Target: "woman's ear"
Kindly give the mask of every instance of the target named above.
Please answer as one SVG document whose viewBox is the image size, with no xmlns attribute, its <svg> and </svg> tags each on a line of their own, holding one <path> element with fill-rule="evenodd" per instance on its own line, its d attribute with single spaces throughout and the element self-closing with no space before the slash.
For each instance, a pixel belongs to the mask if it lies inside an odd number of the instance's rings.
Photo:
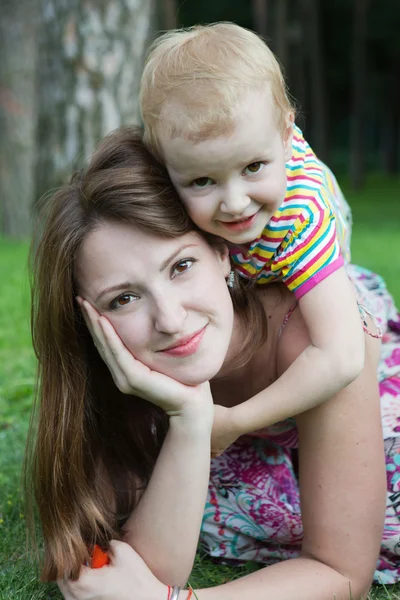
<svg viewBox="0 0 400 600">
<path fill-rule="evenodd" d="M 294 112 L 289 112 L 286 118 L 286 122 L 283 141 L 284 142 L 285 162 L 289 161 L 292 157 L 292 144 L 293 136 L 294 116 Z"/>
<path fill-rule="evenodd" d="M 218 258 L 220 262 L 221 268 L 225 279 L 227 278 L 232 268 L 230 260 L 229 250 L 227 245 L 222 242 L 216 250 Z"/>
</svg>

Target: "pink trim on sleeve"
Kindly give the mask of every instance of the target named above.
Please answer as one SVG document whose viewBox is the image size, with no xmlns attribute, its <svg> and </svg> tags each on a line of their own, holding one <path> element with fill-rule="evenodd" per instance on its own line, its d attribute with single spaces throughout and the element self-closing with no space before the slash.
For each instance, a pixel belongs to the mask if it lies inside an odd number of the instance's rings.
<svg viewBox="0 0 400 600">
<path fill-rule="evenodd" d="M 298 300 L 312 289 L 322 281 L 340 268 L 344 265 L 344 260 L 341 254 L 336 260 L 329 264 L 325 267 L 317 272 L 309 279 L 308 279 L 294 291 L 294 294 L 297 299 Z"/>
</svg>

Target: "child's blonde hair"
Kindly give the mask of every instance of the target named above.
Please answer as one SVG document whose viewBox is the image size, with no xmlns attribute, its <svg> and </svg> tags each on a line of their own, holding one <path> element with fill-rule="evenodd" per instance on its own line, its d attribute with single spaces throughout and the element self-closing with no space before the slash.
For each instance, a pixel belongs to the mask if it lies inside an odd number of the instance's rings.
<svg viewBox="0 0 400 600">
<path fill-rule="evenodd" d="M 145 129 L 145 142 L 161 157 L 160 132 L 169 137 L 183 137 L 195 142 L 229 133 L 234 125 L 237 106 L 247 92 L 269 86 L 275 110 L 277 125 L 283 134 L 288 113 L 294 113 L 294 108 L 290 100 L 280 66 L 274 55 L 261 38 L 251 31 L 232 23 L 225 22 L 169 31 L 155 40 L 149 51 L 142 77 L 140 100 L 141 111 Z"/>
</svg>

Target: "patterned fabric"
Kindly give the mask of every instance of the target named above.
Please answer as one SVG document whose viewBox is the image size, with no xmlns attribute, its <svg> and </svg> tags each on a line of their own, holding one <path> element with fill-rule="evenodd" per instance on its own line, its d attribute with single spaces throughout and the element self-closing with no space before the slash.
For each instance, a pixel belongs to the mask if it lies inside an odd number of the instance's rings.
<svg viewBox="0 0 400 600">
<path fill-rule="evenodd" d="M 240 247 L 231 247 L 231 255 L 239 271 L 244 277 L 257 279 L 257 283 L 264 284 L 273 281 L 283 281 L 292 292 L 299 298 L 344 264 L 344 260 L 350 263 L 349 240 L 351 229 L 351 213 L 333 174 L 316 156 L 304 138 L 300 129 L 295 126 L 292 147 L 292 158 L 286 163 L 287 191 L 285 199 L 266 225 L 260 237 L 250 244 L 245 251 Z"/>
<path fill-rule="evenodd" d="M 212 464 L 208 497 L 202 527 L 201 542 L 208 553 L 225 561 L 236 560 L 244 561 L 251 560 L 267 564 L 297 556 L 301 547 L 302 527 L 298 485 L 292 462 L 292 449 L 297 446 L 297 434 L 294 420 L 290 419 L 251 435 L 242 437 L 219 457 L 212 460 Z M 380 556 L 375 574 L 375 582 L 389 584 L 400 581 L 400 317 L 382 278 L 365 269 L 349 265 L 347 270 L 356 287 L 360 303 L 374 315 L 383 332 L 381 356 L 378 372 L 381 401 L 381 408 L 387 472 L 387 511 Z"/>
</svg>

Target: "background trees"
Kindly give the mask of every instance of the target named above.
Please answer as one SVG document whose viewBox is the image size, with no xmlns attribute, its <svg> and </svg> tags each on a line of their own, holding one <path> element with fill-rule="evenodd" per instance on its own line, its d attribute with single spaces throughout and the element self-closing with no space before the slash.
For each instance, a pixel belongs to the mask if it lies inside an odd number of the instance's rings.
<svg viewBox="0 0 400 600">
<path fill-rule="evenodd" d="M 317 153 L 337 171 L 350 174 L 353 187 L 361 187 L 366 171 L 379 170 L 398 178 L 400 167 L 400 46 L 397 39 L 400 28 L 400 2 L 396 0 L 330 0 L 235 0 L 184 0 L 39 0 L 3 0 L 0 23 L 0 233 L 20 238 L 29 235 L 31 207 L 40 196 L 63 182 L 71 171 L 85 160 L 100 137 L 120 124 L 138 122 L 137 94 L 144 53 L 149 39 L 157 30 L 221 20 L 230 20 L 255 30 L 267 37 L 272 48 L 284 66 L 290 90 L 299 107 L 297 120 Z"/>
<path fill-rule="evenodd" d="M 127 0 L 123 2 L 116 0 L 85 2 L 81 0 L 40 0 L 40 16 L 37 83 L 38 87 L 37 99 L 36 162 L 36 193 L 39 197 L 52 187 L 64 182 L 75 166 L 79 166 L 91 153 L 100 138 L 123 123 L 133 123 L 139 120 L 137 98 L 145 48 L 149 39 L 152 8 L 150 0 Z"/>
<path fill-rule="evenodd" d="M 0 96 L 0 119 L 2 134 L 0 138 L 0 169 L 1 229 L 3 234 L 14 237 L 24 237 L 30 234 L 31 210 L 36 200 L 51 189 L 63 183 L 75 168 L 79 167 L 91 153 L 97 141 L 104 135 L 124 123 L 137 123 L 139 119 L 137 99 L 145 49 L 154 27 L 154 4 L 151 0 L 5 0 L 0 19 L 0 30 L 2 42 L 0 68 L 1 81 Z"/>
<path fill-rule="evenodd" d="M 36 35 L 37 14 L 35 0 L 4 0 L 1 7 L 0 31 L 0 221 L 3 232 L 13 237 L 21 237 L 28 236 L 30 232 L 30 210 L 33 198 L 34 180 L 34 144 L 36 104 L 35 99 Z"/>
</svg>

